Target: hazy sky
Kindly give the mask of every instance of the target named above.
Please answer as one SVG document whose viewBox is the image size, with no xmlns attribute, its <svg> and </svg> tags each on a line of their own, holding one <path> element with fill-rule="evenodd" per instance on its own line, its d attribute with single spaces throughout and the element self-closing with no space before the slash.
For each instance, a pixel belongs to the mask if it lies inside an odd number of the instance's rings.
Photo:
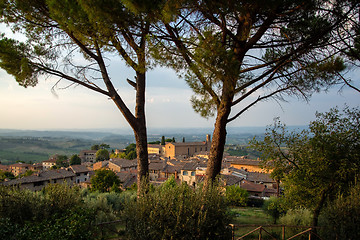
<svg viewBox="0 0 360 240">
<path fill-rule="evenodd" d="M 55 83 L 54 79 L 42 79 L 36 87 L 23 88 L 18 85 L 12 76 L 8 75 L 5 71 L 0 70 L 0 128 L 45 130 L 46 129 L 70 129 L 129 128 L 129 127 L 119 110 L 115 107 L 114 103 L 102 95 L 91 91 L 79 86 L 57 91 L 55 95 L 50 89 Z M 149 128 L 214 127 L 214 119 L 204 119 L 194 112 L 189 101 L 192 91 L 183 80 L 178 78 L 172 70 L 163 68 L 157 68 L 150 71 L 147 76 L 146 103 L 147 124 Z M 260 103 L 245 113 L 241 117 L 230 124 L 230 126 L 265 126 L 271 124 L 274 117 L 278 116 L 288 125 L 306 125 L 313 119 L 316 111 L 324 112 L 335 106 L 343 107 L 346 102 L 351 107 L 359 106 L 360 94 L 345 87 L 342 92 L 338 92 L 339 88 L 334 88 L 326 94 L 322 93 L 313 96 L 310 103 L 302 102 L 292 98 L 288 98 L 289 102 L 280 105 L 273 101 Z M 110 70 L 111 75 L 113 80 L 119 82 L 116 86 L 120 94 L 133 111 L 134 106 L 135 92 L 131 86 L 126 83 L 126 78 L 133 79 L 134 73 L 119 60 L 112 60 Z M 360 82 L 360 75 L 352 73 L 353 80 Z M 4 27 L 0 25 L 0 33 L 5 31 Z"/>
</svg>

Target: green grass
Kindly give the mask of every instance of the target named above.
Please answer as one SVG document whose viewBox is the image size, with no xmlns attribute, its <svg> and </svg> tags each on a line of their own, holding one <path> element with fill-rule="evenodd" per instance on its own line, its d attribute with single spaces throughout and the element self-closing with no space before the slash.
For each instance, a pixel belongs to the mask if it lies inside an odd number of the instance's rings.
<svg viewBox="0 0 360 240">
<path fill-rule="evenodd" d="M 231 209 L 230 214 L 235 217 L 234 218 L 234 224 L 270 224 L 272 223 L 272 219 L 260 208 L 248 207 L 235 207 Z"/>
<path fill-rule="evenodd" d="M 230 213 L 233 217 L 233 224 L 238 225 L 246 224 L 261 225 L 272 225 L 272 220 L 261 208 L 247 207 L 235 207 L 230 209 Z M 236 239 L 256 228 L 254 225 L 250 227 L 235 227 L 235 238 Z M 268 229 L 275 237 L 280 235 L 281 228 L 276 228 L 272 229 Z M 259 233 L 258 231 L 246 237 L 245 240 L 252 239 L 258 239 Z M 271 239 L 263 233 L 263 239 Z"/>
</svg>

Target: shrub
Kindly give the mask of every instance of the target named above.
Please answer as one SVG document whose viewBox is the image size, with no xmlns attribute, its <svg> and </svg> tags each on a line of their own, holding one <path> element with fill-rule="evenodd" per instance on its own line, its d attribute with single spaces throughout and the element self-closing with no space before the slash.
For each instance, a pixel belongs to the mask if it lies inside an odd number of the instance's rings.
<svg viewBox="0 0 360 240">
<path fill-rule="evenodd" d="M 33 192 L 16 188 L 0 187 L 0 239 L 14 239 L 18 240 L 25 239 L 59 239 L 93 239 L 93 234 L 96 229 L 93 225 L 93 221 L 97 213 L 85 205 L 82 201 L 81 197 L 77 188 L 71 188 L 67 185 L 54 184 L 56 185 L 47 185 L 42 192 Z"/>
<path fill-rule="evenodd" d="M 286 214 L 284 216 L 280 217 L 279 221 L 280 223 L 285 225 L 300 226 L 310 226 L 312 221 L 312 213 L 310 210 L 303 208 L 298 208 L 296 209 L 292 209 L 288 210 Z"/>
<path fill-rule="evenodd" d="M 270 197 L 269 199 L 264 201 L 263 209 L 268 215 L 272 217 L 274 225 L 277 221 L 280 217 L 282 215 L 286 212 L 285 209 L 282 198 L 274 197 Z"/>
<path fill-rule="evenodd" d="M 106 193 L 92 192 L 83 196 L 83 201 L 87 208 L 96 213 L 94 217 L 94 223 L 100 223 L 107 222 L 115 220 L 119 217 L 119 213 L 123 208 L 123 204 L 124 200 L 121 198 L 121 194 L 116 192 Z"/>
<path fill-rule="evenodd" d="M 326 207 L 320 217 L 320 225 L 324 227 L 321 231 L 321 236 L 326 239 L 360 239 L 360 184 L 351 189 L 350 194 L 347 196 L 341 195 Z"/>
<path fill-rule="evenodd" d="M 135 200 L 128 200 L 124 209 L 124 217 L 126 221 L 126 234 L 129 239 L 226 239 L 230 237 L 230 229 L 227 228 L 229 221 L 224 197 L 221 194 L 217 186 L 210 187 L 204 192 L 202 188 L 192 189 L 186 184 L 178 185 L 167 183 L 162 186 L 155 188 L 153 191 L 143 195 Z"/>
<path fill-rule="evenodd" d="M 310 210 L 303 208 L 298 208 L 296 209 L 292 209 L 288 210 L 286 214 L 279 219 L 279 223 L 284 225 L 293 226 L 311 226 L 312 220 L 312 213 Z M 286 233 L 290 235 L 294 235 L 304 230 L 303 228 L 286 228 Z M 300 239 L 309 239 L 304 236 L 299 238 Z"/>
<path fill-rule="evenodd" d="M 240 187 L 235 185 L 231 185 L 226 187 L 226 194 L 225 192 L 226 199 L 230 205 L 237 206 L 246 206 L 246 205 L 248 198 L 248 192 L 244 189 L 240 188 Z"/>
</svg>

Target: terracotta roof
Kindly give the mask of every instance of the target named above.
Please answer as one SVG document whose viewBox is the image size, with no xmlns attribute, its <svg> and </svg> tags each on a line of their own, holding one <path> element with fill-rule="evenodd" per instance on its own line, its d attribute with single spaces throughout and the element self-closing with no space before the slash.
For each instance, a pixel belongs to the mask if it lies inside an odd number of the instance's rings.
<svg viewBox="0 0 360 240">
<path fill-rule="evenodd" d="M 166 165 L 164 169 L 163 168 L 163 172 L 171 173 L 175 173 L 176 170 L 179 174 L 181 171 L 182 166 L 178 166 Z"/>
<path fill-rule="evenodd" d="M 96 150 L 83 150 L 79 152 L 81 153 L 79 154 L 84 153 L 95 153 L 98 151 Z"/>
<path fill-rule="evenodd" d="M 111 162 L 111 163 L 124 168 L 137 166 L 137 160 L 131 160 L 115 158 L 109 161 Z"/>
<path fill-rule="evenodd" d="M 45 163 L 43 162 L 48 163 L 56 163 L 57 160 L 55 159 L 51 159 L 47 160 L 41 162 Z"/>
<path fill-rule="evenodd" d="M 128 171 L 122 171 L 124 172 L 119 172 L 115 174 L 119 177 L 120 182 L 124 183 L 125 182 L 132 176 L 136 176 L 137 175 Z"/>
<path fill-rule="evenodd" d="M 262 193 L 265 189 L 266 188 L 265 185 L 260 184 L 256 184 L 252 182 L 246 180 L 242 180 L 240 186 L 242 188 L 250 192 L 255 192 Z"/>
<path fill-rule="evenodd" d="M 167 163 L 168 165 L 177 166 L 184 166 L 185 163 L 181 161 L 172 159 L 170 160 L 168 160 Z"/>
<path fill-rule="evenodd" d="M 155 144 L 148 144 L 148 147 L 155 148 L 159 148 L 160 149 L 165 145 Z"/>
<path fill-rule="evenodd" d="M 164 169 L 166 165 L 165 162 L 150 162 L 149 166 L 149 170 L 160 170 L 160 171 Z"/>
<path fill-rule="evenodd" d="M 275 183 L 275 180 L 272 179 L 270 175 L 271 174 L 266 173 L 254 172 L 250 172 L 249 171 L 247 180 L 254 182 L 260 182 Z"/>
<path fill-rule="evenodd" d="M 243 178 L 231 175 L 221 175 L 221 179 L 224 180 L 226 186 L 229 186 L 237 184 L 243 180 Z"/>
<path fill-rule="evenodd" d="M 137 182 L 137 175 L 129 175 L 129 177 L 124 181 L 122 185 L 124 189 L 125 188 L 128 188 L 132 186 L 133 184 Z"/>
<path fill-rule="evenodd" d="M 198 165 L 198 163 L 196 162 L 187 162 L 189 163 L 185 163 L 185 165 L 180 169 L 183 170 L 191 170 L 195 171 Z"/>
<path fill-rule="evenodd" d="M 16 163 L 8 166 L 11 168 L 20 167 L 20 168 L 23 167 L 28 167 L 28 168 L 33 165 L 30 164 L 24 163 Z"/>
<path fill-rule="evenodd" d="M 8 165 L 4 165 L 0 164 L 0 170 L 5 171 L 9 171 L 9 166 Z"/>
<path fill-rule="evenodd" d="M 38 182 L 42 181 L 58 179 L 62 179 L 71 177 L 75 177 L 76 175 L 71 171 L 63 169 L 56 169 L 58 170 L 53 170 L 43 171 L 33 175 L 17 179 L 12 180 L 5 182 L 1 183 L 4 185 L 16 185 L 26 183 Z"/>
<path fill-rule="evenodd" d="M 75 173 L 85 173 L 90 171 L 90 169 L 89 169 L 84 165 L 72 165 L 68 168 L 73 169 L 71 170 Z"/>
<path fill-rule="evenodd" d="M 244 165 L 255 166 L 259 166 L 261 161 L 260 160 L 244 159 L 237 159 L 232 161 L 229 163 L 236 165 Z"/>
</svg>

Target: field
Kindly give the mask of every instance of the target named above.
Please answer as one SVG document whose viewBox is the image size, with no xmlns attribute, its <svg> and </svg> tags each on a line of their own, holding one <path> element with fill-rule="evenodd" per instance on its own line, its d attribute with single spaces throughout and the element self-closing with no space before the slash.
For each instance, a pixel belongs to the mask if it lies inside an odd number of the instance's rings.
<svg viewBox="0 0 360 240">
<path fill-rule="evenodd" d="M 74 154 L 78 154 L 81 150 L 90 148 L 93 142 L 92 141 L 68 139 L 52 138 L 16 137 L 0 137 L 0 158 L 1 164 L 12 164 L 17 161 L 32 162 L 32 163 L 39 162 L 49 159 L 50 156 L 57 154 L 70 156 Z"/>
</svg>

